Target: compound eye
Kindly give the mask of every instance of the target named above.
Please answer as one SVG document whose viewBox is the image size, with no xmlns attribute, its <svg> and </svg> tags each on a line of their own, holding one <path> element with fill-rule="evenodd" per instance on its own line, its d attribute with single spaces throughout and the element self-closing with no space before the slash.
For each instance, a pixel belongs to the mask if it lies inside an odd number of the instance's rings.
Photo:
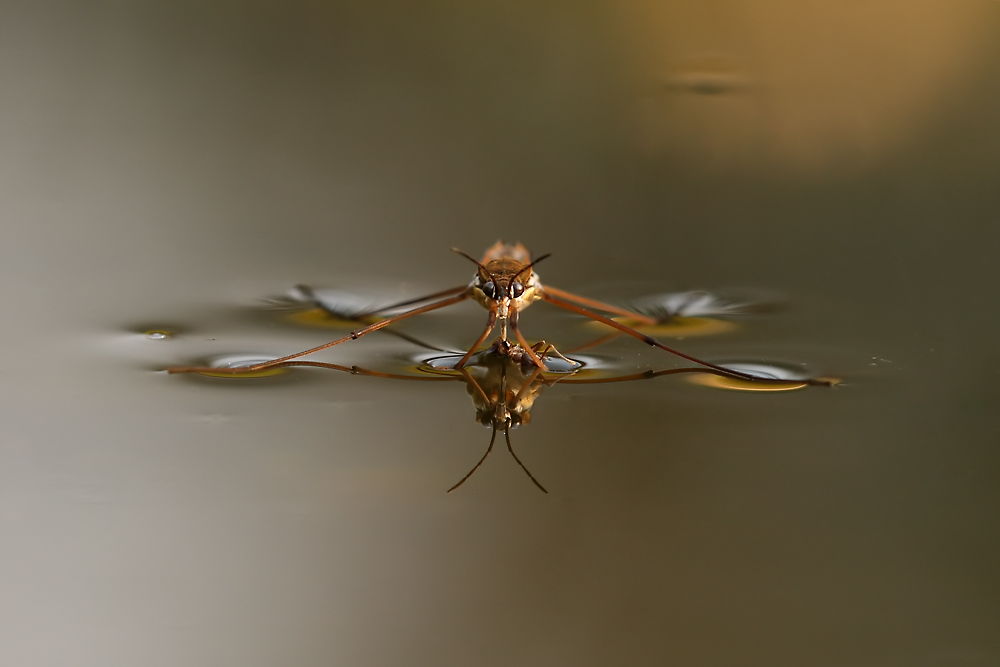
<svg viewBox="0 0 1000 667">
<path fill-rule="evenodd" d="M 519 282 L 515 281 L 510 286 L 512 298 L 518 298 L 524 293 L 524 289 L 523 285 Z"/>
<path fill-rule="evenodd" d="M 496 285 L 491 281 L 489 281 L 482 285 L 481 289 L 488 298 L 493 299 L 497 299 L 497 292 Z"/>
</svg>

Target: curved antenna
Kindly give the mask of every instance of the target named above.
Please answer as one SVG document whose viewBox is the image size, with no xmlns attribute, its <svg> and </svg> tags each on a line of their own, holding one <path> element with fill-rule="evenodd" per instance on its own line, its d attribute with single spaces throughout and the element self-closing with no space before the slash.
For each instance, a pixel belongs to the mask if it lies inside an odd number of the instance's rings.
<svg viewBox="0 0 1000 667">
<path fill-rule="evenodd" d="M 494 424 L 490 442 L 485 454 L 475 466 L 456 484 L 447 491 L 449 493 L 453 491 L 463 484 L 483 463 L 491 451 L 496 437 L 496 425 Z"/>
<path fill-rule="evenodd" d="M 496 277 L 488 270 L 486 266 L 465 252 L 457 248 L 454 247 L 450 250 L 468 259 L 477 265 L 483 272 L 487 274 L 494 283 L 494 284 L 498 284 Z"/>
<path fill-rule="evenodd" d="M 551 253 L 546 253 L 534 260 L 519 271 L 515 274 L 511 280 L 511 282 L 517 281 L 521 274 L 531 269 L 535 265 L 545 259 L 551 256 Z"/>
<path fill-rule="evenodd" d="M 514 459 L 539 489 L 546 493 L 548 493 L 546 489 L 538 482 L 519 459 L 513 451 L 509 436 L 509 427 L 505 424 L 504 433 L 508 450 Z"/>
</svg>

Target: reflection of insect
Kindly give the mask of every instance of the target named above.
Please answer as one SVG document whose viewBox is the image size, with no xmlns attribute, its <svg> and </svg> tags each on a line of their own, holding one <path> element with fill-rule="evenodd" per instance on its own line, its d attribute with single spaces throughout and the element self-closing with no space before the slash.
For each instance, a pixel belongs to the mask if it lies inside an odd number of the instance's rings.
<svg viewBox="0 0 1000 667">
<path fill-rule="evenodd" d="M 421 368 L 426 375 L 387 373 L 354 366 L 349 367 L 331 363 L 303 360 L 290 360 L 273 364 L 268 368 L 312 367 L 336 370 L 352 374 L 390 379 L 430 382 L 453 381 L 465 382 L 475 408 L 477 422 L 493 428 L 487 451 L 470 471 L 447 492 L 454 491 L 476 472 L 492 451 L 498 430 L 502 431 L 511 456 L 539 489 L 548 492 L 514 453 L 509 434 L 510 430 L 530 421 L 530 412 L 544 387 L 556 384 L 593 384 L 651 379 L 667 375 L 696 374 L 731 378 L 731 373 L 702 367 L 680 368 L 644 372 L 621 376 L 606 376 L 580 379 L 576 375 L 584 366 L 581 362 L 563 357 L 550 345 L 542 341 L 529 348 L 511 344 L 508 340 L 497 338 L 489 349 L 470 355 L 463 366 L 457 366 L 458 354 L 441 356 L 426 360 Z M 807 380 L 771 379 L 771 389 L 799 388 L 811 382 Z M 543 373 L 543 367 L 536 364 L 535 359 L 562 365 L 549 374 Z"/>
<path fill-rule="evenodd" d="M 478 271 L 470 284 L 354 315 L 353 320 L 411 306 L 409 310 L 387 317 L 338 339 L 314 348 L 268 361 L 231 368 L 200 366 L 175 367 L 168 369 L 171 373 L 202 373 L 239 375 L 245 373 L 262 371 L 339 344 L 356 339 L 410 317 L 442 308 L 473 298 L 488 311 L 487 324 L 481 335 L 455 365 L 457 370 L 466 365 L 479 346 L 487 339 L 499 320 L 501 341 L 508 342 L 508 327 L 513 333 L 520 348 L 539 369 L 546 370 L 545 363 L 525 339 L 519 327 L 519 313 L 539 299 L 602 323 L 645 343 L 727 376 L 750 382 L 770 383 L 774 380 L 704 361 L 667 346 L 656 339 L 599 312 L 622 316 L 640 324 L 657 324 L 657 319 L 541 284 L 532 267 L 549 255 L 532 260 L 529 252 L 522 244 L 510 245 L 498 242 L 487 250 L 482 260 L 478 261 L 461 251 L 455 250 L 478 266 Z M 811 379 L 810 383 L 828 385 L 827 381 Z"/>
<path fill-rule="evenodd" d="M 421 375 L 389 373 L 322 362 L 292 360 L 279 363 L 276 367 L 308 366 L 337 370 L 353 374 L 413 381 L 464 381 L 476 409 L 476 421 L 493 428 L 487 451 L 477 463 L 449 492 L 458 488 L 480 467 L 492 450 L 498 429 L 503 431 L 508 450 L 514 459 L 539 489 L 548 492 L 528 470 L 513 451 L 509 435 L 510 429 L 529 422 L 531 409 L 543 386 L 553 384 L 581 368 L 583 364 L 558 356 L 568 365 L 561 375 L 554 378 L 543 376 L 542 367 L 535 364 L 535 359 L 546 359 L 553 348 L 542 341 L 529 350 L 498 337 L 490 348 L 468 357 L 465 364 L 459 367 L 453 360 L 459 355 L 450 355 L 429 360 L 422 367 L 428 374 Z"/>
</svg>

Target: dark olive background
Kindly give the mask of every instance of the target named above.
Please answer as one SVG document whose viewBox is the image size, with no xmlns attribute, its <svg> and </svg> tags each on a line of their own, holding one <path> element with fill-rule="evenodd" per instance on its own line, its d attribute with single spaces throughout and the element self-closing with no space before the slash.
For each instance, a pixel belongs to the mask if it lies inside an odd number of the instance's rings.
<svg viewBox="0 0 1000 667">
<path fill-rule="evenodd" d="M 644 3 L 627 3 L 115 3 L 6 2 L 0 8 L 0 332 L 0 663 L 7 665 L 962 665 L 1000 665 L 997 290 L 1000 141 L 1000 9 L 995 2 L 767 3 Z M 781 296 L 787 308 L 722 337 L 676 343 L 705 357 L 787 360 L 845 380 L 837 389 L 765 395 L 715 391 L 673 380 L 600 387 L 552 387 L 537 401 L 532 424 L 512 433 L 521 456 L 552 493 L 538 492 L 502 451 L 457 492 L 444 493 L 479 457 L 488 439 L 459 385 L 411 385 L 318 372 L 262 381 L 213 381 L 154 372 L 211 353 L 280 355 L 320 343 L 330 332 L 296 329 L 253 313 L 259 301 L 300 282 L 411 293 L 463 284 L 472 274 L 452 245 L 476 254 L 499 237 L 554 254 L 538 271 L 551 285 L 602 295 L 640 283 L 662 289 L 746 287 Z M 483 313 L 465 304 L 411 328 L 449 346 L 471 343 Z M 396 363 L 411 348 L 373 336 L 325 356 L 341 363 Z M 577 324 L 539 304 L 522 318 L 528 336 L 557 340 Z M 609 349 L 629 367 L 667 367 L 673 360 L 625 342 Z M 141 335 L 153 326 L 178 332 L 162 342 Z"/>
</svg>

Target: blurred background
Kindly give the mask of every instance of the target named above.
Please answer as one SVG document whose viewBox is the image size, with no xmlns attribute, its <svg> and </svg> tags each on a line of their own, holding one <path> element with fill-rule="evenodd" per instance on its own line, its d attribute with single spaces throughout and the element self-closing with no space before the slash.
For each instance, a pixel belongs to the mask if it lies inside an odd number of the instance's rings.
<svg viewBox="0 0 1000 667">
<path fill-rule="evenodd" d="M 7 665 L 762 665 L 1000 665 L 1000 469 L 995 308 L 1000 202 L 1000 5 L 993 0 L 504 2 L 10 2 L 0 4 L 0 332 L 0 663 Z M 397 383 L 322 372 L 251 381 L 168 376 L 161 369 L 223 352 L 278 356 L 322 343 L 336 334 L 267 317 L 259 304 L 298 283 L 409 295 L 465 284 L 472 265 L 447 251 L 454 245 L 476 255 L 500 237 L 552 255 L 539 270 L 545 283 L 605 298 L 691 288 L 745 288 L 773 294 L 785 307 L 723 336 L 671 343 L 708 359 L 773 359 L 845 379 L 842 387 L 763 395 L 707 389 L 675 380 L 545 390 L 528 425 L 511 434 L 520 456 L 551 492 L 544 496 L 501 451 L 456 493 L 444 494 L 478 459 L 489 439 L 460 385 Z M 443 346 L 469 346 L 482 327 L 483 311 L 467 304 L 407 326 Z M 410 365 L 416 350 L 376 335 L 326 354 L 340 364 Z M 581 324 L 540 304 L 521 319 L 528 337 L 559 343 Z M 623 368 L 663 368 L 675 361 L 623 340 L 606 354 Z"/>
</svg>

